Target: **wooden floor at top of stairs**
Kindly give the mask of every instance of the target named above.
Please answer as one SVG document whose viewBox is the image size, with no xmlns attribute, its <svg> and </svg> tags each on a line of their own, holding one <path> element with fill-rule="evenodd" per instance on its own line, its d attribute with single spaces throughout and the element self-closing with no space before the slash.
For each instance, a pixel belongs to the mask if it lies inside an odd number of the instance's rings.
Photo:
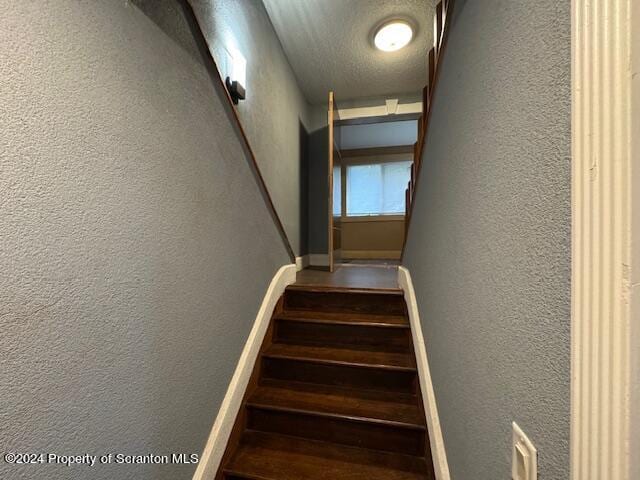
<svg viewBox="0 0 640 480">
<path fill-rule="evenodd" d="M 295 285 L 301 287 L 308 286 L 315 287 L 320 286 L 331 287 L 354 288 L 370 290 L 398 289 L 398 267 L 383 268 L 364 266 L 351 267 L 338 267 L 334 272 L 330 272 L 307 269 L 297 272 L 297 276 Z"/>
</svg>

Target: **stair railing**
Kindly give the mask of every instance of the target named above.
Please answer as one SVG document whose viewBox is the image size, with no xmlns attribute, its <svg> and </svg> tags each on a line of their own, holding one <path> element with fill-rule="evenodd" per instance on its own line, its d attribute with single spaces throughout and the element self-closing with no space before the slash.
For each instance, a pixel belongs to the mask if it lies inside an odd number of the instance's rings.
<svg viewBox="0 0 640 480">
<path fill-rule="evenodd" d="M 223 79 L 220 71 L 211 51 L 203 28 L 192 4 L 192 0 L 177 0 L 184 13 L 192 34 L 205 63 L 205 65 L 214 81 L 217 93 L 221 94 L 226 101 L 227 113 L 246 152 L 250 163 L 251 169 L 269 212 L 279 233 L 289 257 L 294 264 L 296 262 L 296 258 L 283 224 L 276 209 L 250 143 L 232 99 Z"/>
<path fill-rule="evenodd" d="M 429 51 L 426 58 L 428 75 L 427 84 L 423 89 L 423 106 L 422 113 L 418 120 L 417 141 L 414 146 L 413 162 L 411 168 L 411 176 L 405 191 L 405 235 L 402 253 L 403 258 L 412 216 L 417 182 L 419 178 L 422 164 L 422 156 L 426 141 L 434 96 L 437 86 L 439 74 L 451 24 L 454 0 L 442 0 L 436 6 L 436 13 L 434 19 L 434 45 Z"/>
</svg>

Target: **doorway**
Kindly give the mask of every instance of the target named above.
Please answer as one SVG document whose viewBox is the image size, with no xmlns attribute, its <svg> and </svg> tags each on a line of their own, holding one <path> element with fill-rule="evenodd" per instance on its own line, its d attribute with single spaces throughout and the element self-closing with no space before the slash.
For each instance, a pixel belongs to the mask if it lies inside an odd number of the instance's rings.
<svg viewBox="0 0 640 480">
<path fill-rule="evenodd" d="M 337 121 L 337 126 L 340 130 L 340 168 L 333 171 L 334 185 L 333 197 L 341 199 L 339 212 L 341 227 L 342 264 L 397 264 L 400 259 L 406 228 L 406 190 L 410 186 L 415 142 L 418 134 L 418 121 L 413 118 L 401 118 L 397 121 L 391 114 L 391 119 L 360 117 Z"/>
</svg>

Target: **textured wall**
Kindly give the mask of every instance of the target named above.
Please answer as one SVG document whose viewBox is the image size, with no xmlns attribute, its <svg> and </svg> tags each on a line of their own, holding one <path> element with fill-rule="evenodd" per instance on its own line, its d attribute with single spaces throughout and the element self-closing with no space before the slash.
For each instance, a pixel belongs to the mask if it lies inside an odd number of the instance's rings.
<svg viewBox="0 0 640 480">
<path fill-rule="evenodd" d="M 257 0 L 193 0 L 192 2 L 217 62 L 222 64 L 222 48 L 228 50 L 238 49 L 247 60 L 247 98 L 239 103 L 237 109 L 269 191 L 295 253 L 299 256 L 301 249 L 300 200 L 300 152 L 299 125 L 301 121 L 311 132 L 309 108 L 261 1 Z"/>
<path fill-rule="evenodd" d="M 570 2 L 536 1 L 476 0 L 456 3 L 457 12 L 438 87 L 405 259 L 415 284 L 452 477 L 456 480 L 488 480 L 510 478 L 510 422 L 517 421 L 538 448 L 541 480 L 569 479 L 570 331 Z"/>
<path fill-rule="evenodd" d="M 0 352 L 1 359 L 0 442 L 3 452 L 52 452 L 68 454 L 201 452 L 268 283 L 279 266 L 290 262 L 212 82 L 202 64 L 133 5 L 119 0 L 92 1 L 66 0 L 16 2 L 1 0 L 0 129 Z M 190 478 L 195 467 L 148 466 L 76 467 L 33 465 L 17 468 L 0 461 L 1 479 L 167 479 Z"/>
</svg>

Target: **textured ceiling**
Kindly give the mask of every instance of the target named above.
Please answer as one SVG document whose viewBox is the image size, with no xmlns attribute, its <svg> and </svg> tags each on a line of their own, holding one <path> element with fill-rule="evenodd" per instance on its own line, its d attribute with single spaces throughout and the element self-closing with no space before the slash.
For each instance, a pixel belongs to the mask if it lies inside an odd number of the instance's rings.
<svg viewBox="0 0 640 480">
<path fill-rule="evenodd" d="M 319 103 L 326 100 L 329 90 L 334 90 L 338 100 L 380 96 L 419 91 L 424 86 L 426 77 L 426 54 L 433 41 L 433 26 L 434 0 L 262 0 L 303 90 L 310 103 Z M 396 52 L 381 52 L 374 48 L 372 42 L 372 30 L 386 19 L 396 17 L 410 19 L 417 27 L 413 40 L 408 46 Z"/>
</svg>

